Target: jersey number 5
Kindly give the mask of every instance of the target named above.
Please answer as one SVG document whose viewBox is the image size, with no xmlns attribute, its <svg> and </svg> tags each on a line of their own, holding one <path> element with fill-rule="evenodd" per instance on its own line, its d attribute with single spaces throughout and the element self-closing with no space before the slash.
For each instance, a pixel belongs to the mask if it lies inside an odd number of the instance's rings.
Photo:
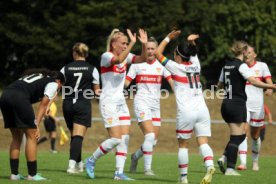
<svg viewBox="0 0 276 184">
<path fill-rule="evenodd" d="M 231 82 L 229 77 L 230 73 L 231 72 L 227 72 L 223 73 L 225 74 L 224 78 L 225 77 L 224 83 L 225 81 L 226 86 L 225 84 L 225 87 L 226 92 L 229 92 L 231 88 Z"/>
</svg>

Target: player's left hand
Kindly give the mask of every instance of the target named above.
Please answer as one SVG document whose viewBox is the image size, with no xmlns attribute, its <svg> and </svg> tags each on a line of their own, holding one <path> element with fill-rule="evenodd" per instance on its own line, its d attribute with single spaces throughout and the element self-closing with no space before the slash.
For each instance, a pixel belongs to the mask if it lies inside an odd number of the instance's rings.
<svg viewBox="0 0 276 184">
<path fill-rule="evenodd" d="M 138 38 L 142 44 L 146 44 L 148 42 L 148 38 L 147 33 L 145 30 L 141 29 L 139 29 L 139 34 Z"/>
<path fill-rule="evenodd" d="M 268 89 L 265 91 L 265 95 L 268 96 L 272 96 L 273 92 L 273 90 L 272 89 Z"/>
</svg>

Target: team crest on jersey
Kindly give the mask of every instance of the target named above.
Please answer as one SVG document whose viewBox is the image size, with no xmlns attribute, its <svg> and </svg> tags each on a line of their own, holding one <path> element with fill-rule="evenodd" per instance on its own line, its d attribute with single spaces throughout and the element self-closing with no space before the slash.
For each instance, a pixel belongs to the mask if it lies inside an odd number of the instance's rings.
<svg viewBox="0 0 276 184">
<path fill-rule="evenodd" d="M 145 113 L 143 112 L 140 113 L 140 118 L 143 119 L 144 119 L 145 115 Z"/>
<path fill-rule="evenodd" d="M 107 118 L 107 122 L 110 124 L 112 124 L 113 118 Z"/>
<path fill-rule="evenodd" d="M 260 76 L 260 70 L 255 70 L 255 76 Z"/>
<path fill-rule="evenodd" d="M 163 68 L 156 68 L 157 73 L 160 74 L 162 69 Z"/>
</svg>

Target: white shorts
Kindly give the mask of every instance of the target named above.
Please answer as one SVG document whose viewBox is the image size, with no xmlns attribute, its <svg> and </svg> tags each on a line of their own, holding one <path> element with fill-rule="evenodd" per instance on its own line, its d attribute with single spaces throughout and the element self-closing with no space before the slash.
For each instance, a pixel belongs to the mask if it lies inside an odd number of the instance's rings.
<svg viewBox="0 0 276 184">
<path fill-rule="evenodd" d="M 151 120 L 154 127 L 155 126 L 161 126 L 160 109 L 159 109 L 155 107 L 155 108 L 150 107 L 148 104 L 139 102 L 138 103 L 134 101 L 134 109 L 137 120 L 140 123 L 147 120 Z"/>
<path fill-rule="evenodd" d="M 192 135 L 192 133 L 194 130 L 197 137 L 204 136 L 210 137 L 211 135 L 211 126 L 210 117 L 208 109 L 206 105 L 205 105 L 201 107 L 200 107 L 196 110 L 187 110 L 181 109 L 183 110 L 178 110 L 176 122 L 176 135 L 178 139 L 190 139 Z"/>
<path fill-rule="evenodd" d="M 102 104 L 100 102 L 100 112 L 102 116 L 104 122 L 105 128 L 108 128 L 116 126 L 125 125 L 130 125 L 131 123 L 130 115 L 129 110 L 126 104 L 127 103 L 121 104 L 108 103 Z"/>
<path fill-rule="evenodd" d="M 264 124 L 264 116 L 265 116 L 264 112 L 264 108 L 261 108 L 257 110 L 252 110 L 249 108 L 247 108 L 247 122 L 248 122 L 250 126 L 255 127 L 262 127 Z"/>
</svg>

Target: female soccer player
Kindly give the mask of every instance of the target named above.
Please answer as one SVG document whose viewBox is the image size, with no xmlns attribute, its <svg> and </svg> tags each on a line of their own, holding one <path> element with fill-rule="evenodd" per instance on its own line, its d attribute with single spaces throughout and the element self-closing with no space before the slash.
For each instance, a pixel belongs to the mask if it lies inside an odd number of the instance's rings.
<svg viewBox="0 0 276 184">
<path fill-rule="evenodd" d="M 221 109 L 221 113 L 223 118 L 228 125 L 230 129 L 230 139 L 225 149 L 224 154 L 227 159 L 227 168 L 225 172 L 224 163 L 222 159 L 218 159 L 218 163 L 221 171 L 227 175 L 239 176 L 240 174 L 235 171 L 235 167 L 237 160 L 238 147 L 244 140 L 246 136 L 245 133 L 245 125 L 247 117 L 247 110 L 246 103 L 247 97 L 245 89 L 246 85 L 246 81 L 250 82 L 253 85 L 260 88 L 272 89 L 276 88 L 273 84 L 267 84 L 260 81 L 256 79 L 253 73 L 249 68 L 246 63 L 242 62 L 249 56 L 248 47 L 249 47 L 247 43 L 243 41 L 236 41 L 232 46 L 231 50 L 235 57 L 232 59 L 226 62 L 225 66 L 222 69 L 221 74 L 219 79 L 218 88 L 224 87 L 225 93 L 225 97 L 222 104 Z"/>
<path fill-rule="evenodd" d="M 161 43 L 157 49 L 156 56 L 171 74 L 174 81 L 174 89 L 177 105 L 176 132 L 179 145 L 178 159 L 180 175 L 180 183 L 188 183 L 187 175 L 188 173 L 188 142 L 191 137 L 193 131 L 195 131 L 200 152 L 204 159 L 205 166 L 207 171 L 200 184 L 207 184 L 211 183 L 212 177 L 215 171 L 213 160 L 213 152 L 208 143 L 208 137 L 211 136 L 210 123 L 210 117 L 209 112 L 202 94 L 202 87 L 200 81 L 200 72 L 201 70 L 200 63 L 197 56 L 197 51 L 195 41 L 199 36 L 193 34 L 188 36 L 187 41 L 180 44 L 175 48 L 174 55 L 174 61 L 168 59 L 162 54 L 169 41 L 179 36 L 180 31 L 172 31 Z"/>
<path fill-rule="evenodd" d="M 136 170 L 139 158 L 141 158 L 144 154 L 144 169 L 145 175 L 155 175 L 151 168 L 153 147 L 157 144 L 157 139 L 159 131 L 161 125 L 160 112 L 160 90 L 162 81 L 162 77 L 166 78 L 173 90 L 173 82 L 171 78 L 171 74 L 157 61 L 154 54 L 158 45 L 157 41 L 152 37 L 148 41 L 146 46 L 147 52 L 147 57 L 146 62 L 138 64 L 133 64 L 130 68 L 125 81 L 125 87 L 129 86 L 132 80 L 136 78 L 137 92 L 134 99 L 134 110 L 141 129 L 144 135 L 144 142 L 141 147 L 141 148 L 131 155 L 131 161 L 130 172 L 136 172 Z"/>
<path fill-rule="evenodd" d="M 49 104 L 50 100 L 54 98 L 64 82 L 64 78 L 61 73 L 42 69 L 28 70 L 20 79 L 14 82 L 7 87 L 4 90 L 0 100 L 0 105 L 4 120 L 5 127 L 10 129 L 12 136 L 12 141 L 10 147 L 10 163 L 11 173 L 10 180 L 20 180 L 25 178 L 21 175 L 20 175 L 18 170 L 19 164 L 20 146 L 23 138 L 23 134 L 25 134 L 27 139 L 26 143 L 25 152 L 27 163 L 28 173 L 27 180 L 32 180 L 36 181 L 45 180 L 47 179 L 37 174 L 37 141 L 40 136 L 39 126 Z M 36 116 L 31 105 L 39 101 L 41 101 L 38 108 Z"/>
<path fill-rule="evenodd" d="M 91 96 L 88 96 L 85 94 L 92 93 L 92 87 L 96 95 L 99 91 L 99 74 L 96 68 L 85 61 L 88 56 L 89 49 L 87 45 L 79 42 L 73 46 L 73 57 L 74 61 L 68 64 L 61 69 L 61 72 L 65 75 L 66 82 L 64 86 L 65 91 L 63 95 L 63 110 L 64 116 L 67 126 L 71 134 L 70 155 L 67 173 L 72 174 L 83 172 L 83 167 L 84 165 L 81 158 L 82 142 L 88 127 L 91 127 Z"/>
<path fill-rule="evenodd" d="M 132 34 L 130 30 L 126 30 L 130 39 L 130 43 L 128 45 L 128 37 L 117 29 L 114 29 L 109 36 L 107 43 L 107 51 L 101 55 L 101 69 L 102 91 L 100 98 L 100 111 L 103 118 L 105 127 L 107 130 L 110 138 L 104 141 L 94 153 L 91 157 L 87 159 L 86 168 L 87 173 L 90 178 L 94 178 L 94 169 L 96 161 L 102 156 L 107 153 L 112 149 L 116 147 L 117 150 L 116 155 L 116 169 L 114 177 L 114 180 L 132 180 L 123 173 L 127 152 L 129 137 L 130 117 L 128 108 L 125 101 L 123 90 L 125 80 L 127 64 L 140 62 L 144 62 L 146 57 L 145 51 L 147 40 L 147 35 L 145 31 L 141 29 L 139 31 L 140 37 L 138 37 L 143 46 L 141 56 L 136 56 L 130 53 L 130 51 L 136 42 L 136 33 Z"/>
</svg>

